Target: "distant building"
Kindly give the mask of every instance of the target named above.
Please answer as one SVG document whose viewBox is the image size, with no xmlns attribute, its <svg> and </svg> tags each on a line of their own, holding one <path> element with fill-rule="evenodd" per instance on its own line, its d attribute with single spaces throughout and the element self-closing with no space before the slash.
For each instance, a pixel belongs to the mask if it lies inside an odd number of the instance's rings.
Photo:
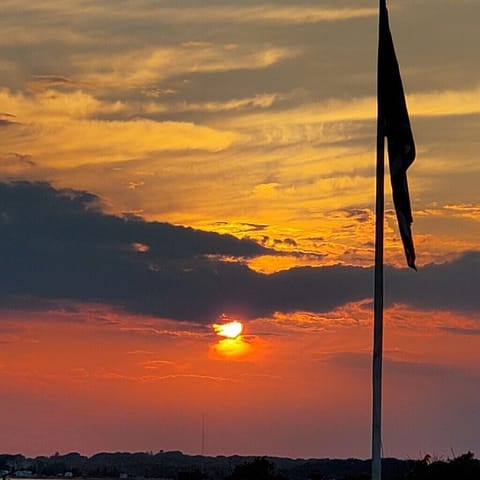
<svg viewBox="0 0 480 480">
<path fill-rule="evenodd" d="M 64 477 L 65 478 L 71 478 L 73 477 L 73 473 L 71 472 L 65 472 Z"/>
</svg>

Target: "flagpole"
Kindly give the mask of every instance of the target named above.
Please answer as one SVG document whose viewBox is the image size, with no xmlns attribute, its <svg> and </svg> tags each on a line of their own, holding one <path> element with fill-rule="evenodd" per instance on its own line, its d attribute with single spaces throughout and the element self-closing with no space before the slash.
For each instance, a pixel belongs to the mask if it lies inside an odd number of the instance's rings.
<svg viewBox="0 0 480 480">
<path fill-rule="evenodd" d="M 385 144 L 382 112 L 379 97 L 379 84 L 380 50 L 377 62 L 377 135 L 376 158 L 376 199 L 375 244 L 374 291 L 374 337 L 372 371 L 372 480 L 381 480 L 381 450 L 382 440 L 381 436 L 382 420 L 382 361 L 383 339 L 383 295 L 384 291 L 383 278 L 384 218 L 384 156 Z M 379 0 L 379 11 L 381 16 L 382 8 L 386 8 L 385 0 Z M 379 34 L 380 32 L 380 17 L 379 19 Z"/>
</svg>

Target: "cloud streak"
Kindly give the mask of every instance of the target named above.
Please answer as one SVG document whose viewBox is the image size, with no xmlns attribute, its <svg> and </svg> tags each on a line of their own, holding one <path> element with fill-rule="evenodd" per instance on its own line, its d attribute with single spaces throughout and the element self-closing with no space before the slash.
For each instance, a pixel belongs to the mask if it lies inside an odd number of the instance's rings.
<svg viewBox="0 0 480 480">
<path fill-rule="evenodd" d="M 313 7 L 308 5 L 301 5 L 301 2 L 295 7 L 269 3 L 250 5 L 248 3 L 230 6 L 210 1 L 201 6 L 187 2 L 179 2 L 178 8 L 172 8 L 156 1 L 147 0 L 136 3 L 135 9 L 125 8 L 127 5 L 118 2 L 122 8 L 112 9 L 108 2 L 85 5 L 77 9 L 69 3 L 49 2 L 42 2 L 42 5 L 34 6 L 24 3 L 20 9 L 18 2 L 7 1 L 4 6 L 5 12 L 12 13 L 20 11 L 34 14 L 43 13 L 58 14 L 59 12 L 79 15 L 84 21 L 107 14 L 113 19 L 118 21 L 122 19 L 142 19 L 147 21 L 153 18 L 164 23 L 174 23 L 183 24 L 219 22 L 240 23 L 313 23 L 343 21 L 357 18 L 374 17 L 378 12 L 373 8 L 333 8 L 326 6 Z"/>
</svg>

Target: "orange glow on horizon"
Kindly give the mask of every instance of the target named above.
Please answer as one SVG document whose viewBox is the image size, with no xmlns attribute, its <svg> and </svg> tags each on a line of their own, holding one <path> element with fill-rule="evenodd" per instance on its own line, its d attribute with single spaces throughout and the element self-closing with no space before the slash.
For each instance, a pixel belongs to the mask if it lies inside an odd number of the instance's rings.
<svg viewBox="0 0 480 480">
<path fill-rule="evenodd" d="M 168 449 L 181 448 L 195 453 L 198 446 L 198 419 L 206 412 L 212 434 L 209 447 L 213 453 L 247 451 L 252 432 L 259 438 L 258 449 L 263 452 L 283 451 L 301 455 L 315 455 L 319 431 L 327 425 L 332 431 L 341 424 L 362 446 L 363 430 L 369 431 L 364 413 L 369 407 L 371 323 L 371 306 L 368 299 L 321 313 L 307 312 L 278 313 L 249 321 L 249 334 L 231 338 L 211 336 L 207 339 L 203 327 L 165 319 L 127 314 L 106 305 L 75 304 L 68 310 L 64 304 L 47 312 L 2 310 L 0 370 L 8 387 L 3 406 L 10 409 L 5 427 L 20 433 L 4 440 L 4 448 L 11 450 L 25 449 L 34 454 L 54 449 L 59 442 L 72 451 L 86 450 L 91 453 L 108 448 L 120 450 L 145 450 L 164 441 Z M 474 407 L 477 390 L 472 380 L 478 371 L 480 352 L 476 318 L 437 311 L 416 311 L 402 304 L 385 309 L 386 426 L 387 436 L 404 427 L 408 433 L 414 420 L 435 431 L 439 415 L 447 415 L 458 396 L 455 389 L 466 388 L 469 395 L 464 409 Z M 345 429 L 332 445 L 330 436 L 320 437 L 322 451 L 333 454 L 340 449 L 347 456 L 355 447 L 343 443 Z M 272 438 L 270 424 L 278 425 L 280 432 L 299 432 L 300 444 L 292 447 L 291 434 Z M 441 394 L 446 400 L 432 411 L 431 398 Z M 132 418 L 125 436 L 117 435 L 126 417 Z M 24 445 L 33 425 L 36 433 L 29 445 Z M 455 387 L 445 392 L 445 374 Z M 95 428 L 84 428 L 86 417 L 91 418 Z M 401 441 L 393 446 L 392 451 L 404 451 Z M 412 403 L 418 413 L 411 421 Z M 157 432 L 160 420 L 164 431 Z M 232 427 L 232 411 L 237 413 Z M 45 417 L 49 423 L 49 429 L 44 428 Z"/>
</svg>

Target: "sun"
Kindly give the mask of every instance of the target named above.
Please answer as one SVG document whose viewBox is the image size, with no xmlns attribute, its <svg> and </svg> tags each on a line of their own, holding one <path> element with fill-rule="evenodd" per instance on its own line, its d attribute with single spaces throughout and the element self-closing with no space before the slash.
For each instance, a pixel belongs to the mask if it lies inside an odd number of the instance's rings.
<svg viewBox="0 0 480 480">
<path fill-rule="evenodd" d="M 238 321 L 233 321 L 223 324 L 213 324 L 213 328 L 217 334 L 217 335 L 233 339 L 241 335 L 243 331 L 243 324 Z"/>
</svg>

